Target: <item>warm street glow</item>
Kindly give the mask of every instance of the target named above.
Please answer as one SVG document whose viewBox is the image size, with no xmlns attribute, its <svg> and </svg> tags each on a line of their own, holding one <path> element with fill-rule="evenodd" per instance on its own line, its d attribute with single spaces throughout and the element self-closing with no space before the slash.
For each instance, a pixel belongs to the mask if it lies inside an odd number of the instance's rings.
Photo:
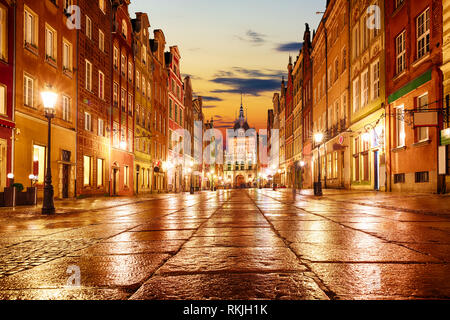
<svg viewBox="0 0 450 320">
<path fill-rule="evenodd" d="M 324 137 L 323 133 L 316 133 L 314 136 L 314 138 L 315 142 L 321 144 L 324 138 Z"/>
<path fill-rule="evenodd" d="M 55 92 L 51 90 L 49 90 L 41 92 L 41 95 L 43 102 L 45 110 L 50 113 L 54 112 L 55 108 L 55 106 L 58 96 Z"/>
</svg>

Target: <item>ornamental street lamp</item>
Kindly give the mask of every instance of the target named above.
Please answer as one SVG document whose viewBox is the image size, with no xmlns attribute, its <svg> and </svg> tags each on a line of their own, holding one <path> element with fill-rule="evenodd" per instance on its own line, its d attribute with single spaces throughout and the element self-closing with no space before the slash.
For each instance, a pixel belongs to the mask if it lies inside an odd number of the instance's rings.
<svg viewBox="0 0 450 320">
<path fill-rule="evenodd" d="M 41 95 L 44 105 L 44 110 L 45 116 L 48 121 L 48 134 L 47 157 L 47 170 L 44 182 L 44 197 L 43 201 L 42 214 L 51 215 L 55 213 L 54 200 L 54 191 L 52 183 L 51 164 L 51 121 L 55 116 L 55 105 L 58 97 L 57 93 L 53 91 L 51 87 L 49 87 L 48 90 L 42 92 Z"/>
<path fill-rule="evenodd" d="M 318 181 L 319 182 L 315 183 L 314 194 L 317 196 L 322 196 L 323 194 L 322 190 L 321 173 L 321 164 L 320 147 L 324 137 L 323 133 L 316 133 L 314 137 L 315 142 L 318 144 Z"/>
</svg>

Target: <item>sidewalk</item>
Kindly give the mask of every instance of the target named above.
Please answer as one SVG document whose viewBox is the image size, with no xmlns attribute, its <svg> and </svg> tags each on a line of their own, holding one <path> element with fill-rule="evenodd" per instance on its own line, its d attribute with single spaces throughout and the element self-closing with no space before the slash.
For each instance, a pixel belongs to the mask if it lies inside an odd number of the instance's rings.
<svg viewBox="0 0 450 320">
<path fill-rule="evenodd" d="M 357 204 L 370 206 L 393 210 L 403 211 L 415 213 L 435 215 L 448 215 L 450 218 L 450 194 L 443 195 L 431 194 L 397 193 L 390 193 L 371 191 L 349 190 L 325 189 L 323 191 L 323 199 L 346 202 Z M 309 197 L 314 197 L 314 190 L 310 189 L 297 191 L 299 194 Z"/>
<path fill-rule="evenodd" d="M 132 197 L 105 197 L 77 199 L 55 200 L 55 206 L 58 215 L 62 215 L 81 212 L 92 211 L 111 208 L 148 201 L 166 198 L 170 194 L 148 194 Z M 42 203 L 42 199 L 38 199 L 38 206 L 20 206 L 13 208 L 0 208 L 0 218 L 16 217 L 31 217 L 41 215 Z"/>
</svg>

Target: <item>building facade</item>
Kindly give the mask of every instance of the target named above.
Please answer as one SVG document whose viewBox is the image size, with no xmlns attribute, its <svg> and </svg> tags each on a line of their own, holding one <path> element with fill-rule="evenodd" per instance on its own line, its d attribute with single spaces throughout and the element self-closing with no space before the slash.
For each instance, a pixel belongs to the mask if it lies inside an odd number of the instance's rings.
<svg viewBox="0 0 450 320">
<path fill-rule="evenodd" d="M 193 179 L 193 183 L 195 191 L 201 190 L 202 186 L 202 182 L 204 178 L 203 163 L 203 131 L 204 125 L 203 102 L 203 98 L 200 96 L 193 100 L 193 115 L 194 121 L 193 152 L 194 162 L 193 173 L 194 177 Z"/>
<path fill-rule="evenodd" d="M 243 105 L 241 105 L 238 119 L 236 119 L 233 129 L 229 131 L 227 133 L 227 145 L 225 155 L 225 163 L 223 171 L 225 181 L 234 188 L 244 188 L 256 186 L 258 175 L 258 156 L 257 135 L 255 130 L 251 129 L 244 114 L 244 110 Z M 228 133 L 231 131 L 232 135 Z"/>
<path fill-rule="evenodd" d="M 387 90 L 386 113 L 386 129 L 387 137 L 386 141 L 387 167 L 387 187 L 389 191 L 424 192 L 441 192 L 443 188 L 442 176 L 438 176 L 438 157 L 439 139 L 443 124 L 442 110 L 443 106 L 442 92 L 443 80 L 442 72 L 440 68 L 442 61 L 443 26 L 442 1 L 430 1 L 385 1 L 386 41 L 386 86 Z M 415 124 L 415 120 L 420 120 L 420 112 L 427 114 L 426 118 Z"/>
<path fill-rule="evenodd" d="M 303 180 L 301 163 L 303 160 L 302 152 L 303 150 L 303 121 L 302 117 L 303 109 L 303 68 L 304 70 L 303 61 L 303 55 L 301 51 L 298 56 L 293 68 L 293 112 L 294 116 L 293 121 L 293 133 L 294 137 L 293 146 L 293 157 L 294 175 L 295 173 L 294 182 L 294 186 L 299 189 L 302 188 L 302 178 Z"/>
<path fill-rule="evenodd" d="M 351 83 L 350 90 L 351 94 L 350 123 L 351 138 L 350 142 L 351 170 L 351 183 L 352 189 L 386 191 L 386 165 L 385 140 L 385 112 L 384 108 L 385 98 L 385 82 L 384 5 L 384 1 L 367 2 L 363 1 L 352 1 L 350 13 L 350 28 L 351 32 L 350 45 L 351 58 L 350 63 L 350 79 Z"/>
<path fill-rule="evenodd" d="M 443 0 L 443 64 L 441 68 L 443 73 L 444 80 L 443 89 L 444 106 L 446 109 L 446 113 L 447 117 L 444 120 L 444 130 L 441 134 L 441 147 L 446 148 L 446 158 L 447 162 L 446 169 L 445 186 L 445 190 L 448 194 L 450 191 L 450 121 L 450 50 L 450 0 Z"/>
<path fill-rule="evenodd" d="M 6 176 L 10 173 L 14 173 L 13 162 L 13 150 L 14 140 L 13 135 L 15 127 L 14 118 L 14 101 L 15 97 L 14 93 L 15 83 L 14 84 L 15 44 L 14 46 L 16 31 L 16 16 L 15 5 L 12 1 L 6 0 L 1 0 L 0 3 L 0 192 L 3 192 L 4 188 L 9 186 L 9 180 Z"/>
<path fill-rule="evenodd" d="M 113 3 L 113 24 L 112 43 L 113 67 L 111 96 L 113 97 L 113 102 L 110 123 L 112 133 L 110 137 L 111 145 L 111 158 L 110 185 L 111 195 L 133 195 L 134 176 L 133 172 L 134 164 L 134 108 L 135 80 L 134 53 L 132 47 L 133 40 L 132 33 L 132 26 L 128 10 L 130 0 L 115 0 Z"/>
<path fill-rule="evenodd" d="M 194 185 L 194 166 L 195 164 L 193 155 L 194 151 L 193 147 L 194 145 L 194 121 L 193 98 L 193 92 L 192 83 L 190 77 L 186 76 L 183 81 L 184 93 L 183 103 L 185 108 L 184 116 L 184 120 L 183 127 L 185 131 L 184 148 L 184 191 L 189 191 L 192 185 Z"/>
<path fill-rule="evenodd" d="M 168 73 L 166 68 L 165 53 L 164 55 L 166 42 L 164 34 L 162 30 L 158 29 L 154 31 L 154 38 L 150 41 L 152 50 L 153 64 L 153 87 L 152 94 L 153 106 L 151 118 L 153 141 L 152 147 L 153 167 L 153 184 L 152 188 L 153 192 L 161 193 L 168 191 L 168 174 L 169 166 L 167 162 L 168 158 L 168 133 L 169 129 L 168 124 L 169 119 L 168 108 L 168 88 L 167 84 L 168 78 Z"/>
<path fill-rule="evenodd" d="M 168 72 L 168 87 L 169 109 L 169 162 L 171 166 L 168 177 L 169 179 L 169 189 L 174 192 L 181 192 L 184 188 L 184 129 L 183 129 L 185 113 L 184 101 L 184 90 L 183 81 L 181 77 L 180 64 L 181 56 L 177 46 L 173 46 L 166 54 L 166 65 Z"/>
<path fill-rule="evenodd" d="M 303 62 L 303 96 L 302 125 L 303 129 L 302 158 L 305 164 L 303 171 L 302 188 L 313 188 L 313 159 L 312 155 L 313 141 L 312 142 L 313 134 L 313 68 L 311 56 L 312 51 L 311 34 L 310 29 L 308 24 L 306 24 L 304 33 L 302 51 L 301 51 Z"/>
<path fill-rule="evenodd" d="M 152 110 L 154 109 L 152 105 L 152 98 L 153 76 L 152 72 L 153 60 L 150 45 L 149 31 L 150 25 L 148 14 L 139 12 L 133 20 L 133 41 L 135 72 L 135 90 L 134 94 L 135 100 L 135 135 L 134 139 L 135 151 L 135 162 L 134 166 L 135 170 L 135 177 L 134 190 L 135 194 L 150 193 L 152 192 L 154 170 L 152 154 L 153 137 L 152 132 Z"/>
<path fill-rule="evenodd" d="M 59 94 L 55 109 L 55 117 L 52 121 L 51 165 L 55 198 L 71 198 L 75 196 L 76 163 L 76 134 L 77 116 L 76 112 L 77 84 L 77 77 L 75 49 L 77 44 L 76 37 L 76 30 L 67 28 L 67 18 L 64 6 L 60 6 L 51 1 L 39 1 L 24 0 L 15 2 L 16 8 L 16 54 L 15 71 L 16 75 L 15 86 L 15 118 L 16 128 L 14 138 L 14 167 L 15 181 L 28 186 L 30 173 L 37 177 L 38 197 L 42 197 L 44 179 L 46 171 L 48 122 L 44 115 L 44 109 L 41 96 L 41 92 L 50 88 Z"/>
<path fill-rule="evenodd" d="M 69 102 L 72 108 L 76 108 L 77 116 L 74 120 L 77 126 L 77 150 L 76 154 L 77 160 L 76 172 L 77 182 L 77 196 L 102 196 L 109 193 L 110 181 L 109 173 L 110 163 L 110 126 L 109 119 L 111 104 L 111 64 L 112 60 L 111 31 L 112 6 L 110 1 L 102 0 L 95 1 L 79 0 L 77 4 L 81 12 L 81 29 L 77 30 L 76 57 L 77 77 L 77 98 Z"/>
</svg>

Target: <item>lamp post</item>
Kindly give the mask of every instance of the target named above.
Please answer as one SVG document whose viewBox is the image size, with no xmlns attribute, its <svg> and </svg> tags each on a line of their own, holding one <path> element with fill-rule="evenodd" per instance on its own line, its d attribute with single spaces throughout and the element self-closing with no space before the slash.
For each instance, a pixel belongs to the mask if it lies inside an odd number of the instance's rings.
<svg viewBox="0 0 450 320">
<path fill-rule="evenodd" d="M 190 168 L 191 166 L 190 170 L 191 172 L 190 181 L 191 179 L 190 184 L 190 194 L 194 194 L 195 193 L 194 189 L 193 180 L 193 169 L 192 169 L 194 165 L 194 163 L 192 160 L 190 163 Z"/>
<path fill-rule="evenodd" d="M 47 215 L 51 215 L 55 213 L 54 200 L 54 191 L 52 183 L 51 164 L 51 121 L 55 116 L 55 106 L 58 96 L 49 86 L 48 90 L 42 92 L 41 95 L 44 105 L 44 110 L 45 116 L 48 121 L 48 134 L 47 157 L 47 170 L 44 182 L 44 197 L 43 201 L 42 214 Z"/>
<path fill-rule="evenodd" d="M 9 186 L 12 188 L 14 184 L 14 175 L 13 173 L 9 173 L 7 176 L 7 177 L 9 180 Z"/>
<path fill-rule="evenodd" d="M 316 133 L 314 137 L 315 142 L 318 144 L 318 181 L 319 182 L 315 183 L 314 194 L 317 196 L 322 196 L 323 194 L 322 190 L 321 173 L 321 164 L 320 147 L 324 137 L 325 136 L 321 133 Z"/>
</svg>

